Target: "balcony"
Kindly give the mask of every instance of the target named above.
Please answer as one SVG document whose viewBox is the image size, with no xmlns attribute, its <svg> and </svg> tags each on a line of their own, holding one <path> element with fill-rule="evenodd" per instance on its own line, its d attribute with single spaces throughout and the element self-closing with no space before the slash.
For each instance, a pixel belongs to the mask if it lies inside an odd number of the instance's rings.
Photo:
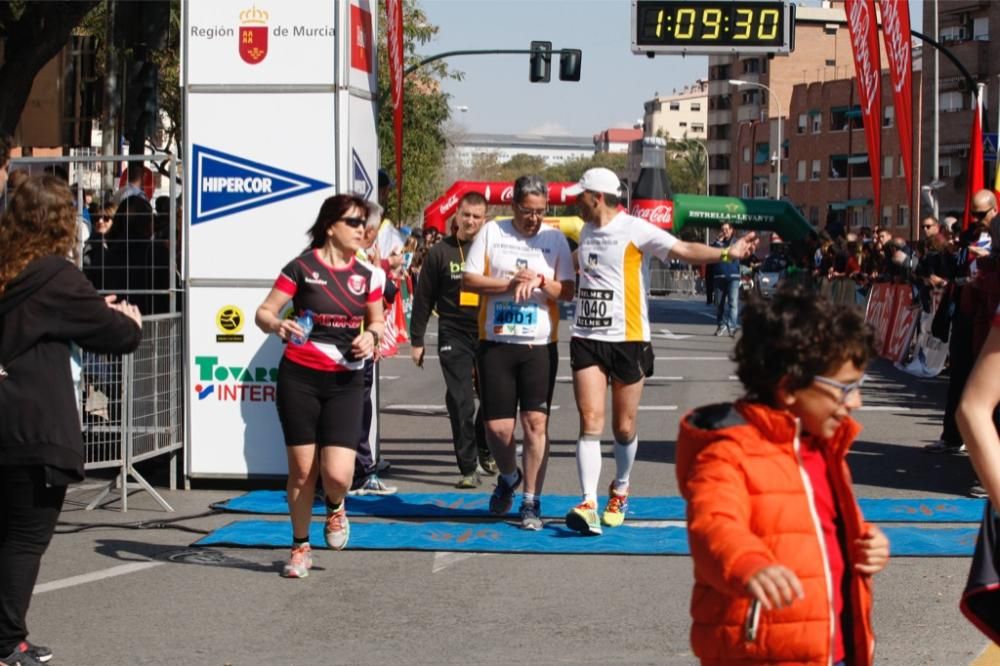
<svg viewBox="0 0 1000 666">
<path fill-rule="evenodd" d="M 709 140 L 707 143 L 707 150 L 710 155 L 717 154 L 731 154 L 732 145 L 730 140 Z"/>
<path fill-rule="evenodd" d="M 730 124 L 732 121 L 732 109 L 726 109 L 724 110 L 714 110 L 708 112 L 707 123 L 709 125 L 721 125 Z"/>
<path fill-rule="evenodd" d="M 709 171 L 709 181 L 711 185 L 728 185 L 730 182 L 730 170 L 715 169 Z"/>
<path fill-rule="evenodd" d="M 708 86 L 708 95 L 719 95 L 731 93 L 733 92 L 733 87 L 728 83 L 728 79 L 724 80 L 710 80 Z"/>
<path fill-rule="evenodd" d="M 952 54 L 965 66 L 973 77 L 989 76 L 989 52 L 990 42 L 979 40 L 968 40 L 961 42 L 952 42 L 947 45 Z M 962 75 L 952 62 L 947 58 L 940 57 L 940 78 L 959 77 Z"/>
<path fill-rule="evenodd" d="M 760 120 L 762 116 L 762 106 L 758 102 L 753 104 L 747 104 L 739 106 L 737 113 L 737 121 L 740 122 L 754 120 Z"/>
</svg>

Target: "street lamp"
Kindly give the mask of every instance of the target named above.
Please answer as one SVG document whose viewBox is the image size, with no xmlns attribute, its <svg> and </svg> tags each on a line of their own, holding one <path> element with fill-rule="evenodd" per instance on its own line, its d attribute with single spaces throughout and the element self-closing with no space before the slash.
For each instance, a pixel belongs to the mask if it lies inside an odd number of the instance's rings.
<svg viewBox="0 0 1000 666">
<path fill-rule="evenodd" d="M 777 95 L 766 85 L 758 82 L 747 81 L 738 79 L 731 79 L 727 82 L 734 87 L 741 87 L 745 86 L 761 88 L 769 93 L 775 100 L 778 111 L 778 143 L 776 167 L 777 187 L 775 198 L 781 200 L 781 175 L 782 139 L 783 138 L 781 108 L 782 106 L 781 102 Z"/>
</svg>

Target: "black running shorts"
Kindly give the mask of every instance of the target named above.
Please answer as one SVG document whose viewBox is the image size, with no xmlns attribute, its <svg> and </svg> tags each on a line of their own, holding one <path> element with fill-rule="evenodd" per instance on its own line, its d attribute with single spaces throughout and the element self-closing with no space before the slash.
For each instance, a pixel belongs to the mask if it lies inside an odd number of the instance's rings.
<svg viewBox="0 0 1000 666">
<path fill-rule="evenodd" d="M 364 400 L 363 371 L 327 371 L 312 369 L 282 358 L 277 379 L 276 404 L 286 446 L 313 444 L 320 446 L 337 446 L 356 450 L 361 436 L 362 409 Z"/>
<path fill-rule="evenodd" d="M 558 352 L 555 342 L 544 345 L 527 345 L 481 341 L 477 354 L 477 361 L 480 378 L 480 396 L 483 419 L 488 420 L 515 418 L 519 407 L 522 412 L 531 411 L 549 414 L 558 365 Z"/>
<path fill-rule="evenodd" d="M 651 342 L 612 342 L 576 337 L 572 337 L 570 346 L 571 366 L 573 372 L 597 365 L 614 380 L 623 384 L 633 384 L 653 374 L 654 364 L 654 356 Z"/>
</svg>

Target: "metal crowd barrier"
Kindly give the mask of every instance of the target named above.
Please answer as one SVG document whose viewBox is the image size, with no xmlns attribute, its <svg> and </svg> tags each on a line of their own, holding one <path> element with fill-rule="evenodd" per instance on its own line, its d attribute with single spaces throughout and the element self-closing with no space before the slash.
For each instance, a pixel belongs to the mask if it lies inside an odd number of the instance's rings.
<svg viewBox="0 0 1000 666">
<path fill-rule="evenodd" d="M 102 504 L 116 489 L 121 494 L 121 511 L 127 511 L 129 489 L 144 489 L 167 511 L 174 510 L 134 468 L 136 463 L 161 455 L 170 455 L 170 490 L 176 489 L 177 454 L 183 447 L 182 377 L 183 361 L 183 319 L 180 313 L 143 317 L 143 338 L 139 348 L 132 354 L 125 356 L 83 353 L 80 400 L 85 453 L 85 469 L 117 468 L 119 472 L 87 507 L 89 511 Z"/>
<path fill-rule="evenodd" d="M 650 261 L 650 279 L 649 292 L 654 295 L 663 295 L 671 293 L 687 295 L 704 294 L 705 287 L 703 279 L 700 273 L 690 267 L 678 268 L 673 268 L 653 257 Z"/>
</svg>

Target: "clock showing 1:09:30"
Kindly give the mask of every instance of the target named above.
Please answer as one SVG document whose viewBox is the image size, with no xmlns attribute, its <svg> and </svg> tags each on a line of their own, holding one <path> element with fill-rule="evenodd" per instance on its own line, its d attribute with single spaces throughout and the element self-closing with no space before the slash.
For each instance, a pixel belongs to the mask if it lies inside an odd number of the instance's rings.
<svg viewBox="0 0 1000 666">
<path fill-rule="evenodd" d="M 663 52 L 708 53 L 731 52 L 761 52 L 788 53 L 791 49 L 791 35 L 793 31 L 794 9 L 788 1 L 760 0 L 729 1 L 675 0 L 633 0 L 633 51 L 639 53 Z"/>
</svg>

